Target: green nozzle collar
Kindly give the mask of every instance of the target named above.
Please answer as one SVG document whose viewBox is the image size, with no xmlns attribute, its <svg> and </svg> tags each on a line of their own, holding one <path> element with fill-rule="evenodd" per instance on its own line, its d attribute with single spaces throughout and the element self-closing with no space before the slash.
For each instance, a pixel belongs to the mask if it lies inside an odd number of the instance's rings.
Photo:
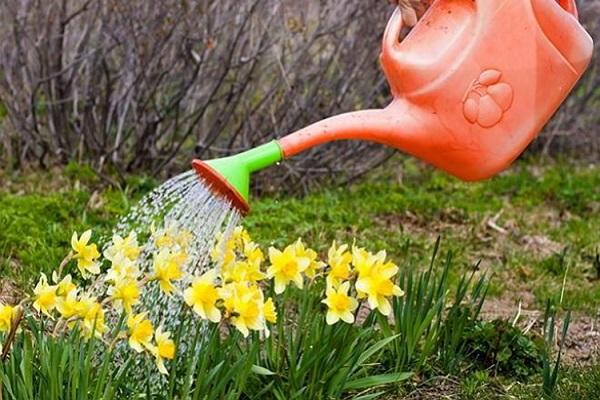
<svg viewBox="0 0 600 400">
<path fill-rule="evenodd" d="M 209 166 L 219 173 L 230 185 L 234 187 L 247 202 L 249 197 L 250 179 L 251 173 L 258 171 L 279 162 L 283 158 L 282 149 L 276 140 L 270 142 L 236 155 L 218 159 L 211 160 L 206 162 Z"/>
</svg>

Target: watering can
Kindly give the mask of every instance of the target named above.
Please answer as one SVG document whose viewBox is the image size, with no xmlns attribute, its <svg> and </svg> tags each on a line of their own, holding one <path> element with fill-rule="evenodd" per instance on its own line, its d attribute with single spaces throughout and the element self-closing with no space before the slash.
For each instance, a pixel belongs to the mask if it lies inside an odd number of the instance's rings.
<svg viewBox="0 0 600 400">
<path fill-rule="evenodd" d="M 567 96 L 589 65 L 593 51 L 593 41 L 578 21 L 575 0 L 437 0 L 402 42 L 399 38 L 403 24 L 399 8 L 394 11 L 384 34 L 380 60 L 394 99 L 386 108 L 351 112 L 322 120 L 279 139 L 234 156 L 207 161 L 194 160 L 192 164 L 199 176 L 219 195 L 224 197 L 244 215 L 249 211 L 248 199 L 250 174 L 318 145 L 336 140 L 347 139 L 372 141 L 399 149 L 466 181 L 475 181 L 492 177 L 506 168 L 518 157 L 541 130 Z"/>
</svg>

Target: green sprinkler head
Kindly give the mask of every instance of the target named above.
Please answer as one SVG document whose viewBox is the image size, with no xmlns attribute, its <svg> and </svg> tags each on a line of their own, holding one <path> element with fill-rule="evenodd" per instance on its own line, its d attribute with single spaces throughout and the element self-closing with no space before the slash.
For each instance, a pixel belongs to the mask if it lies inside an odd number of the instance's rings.
<svg viewBox="0 0 600 400">
<path fill-rule="evenodd" d="M 196 160 L 192 160 L 192 165 L 197 174 L 203 179 L 216 194 L 231 202 L 232 206 L 238 210 L 242 215 L 246 215 L 249 211 L 249 207 L 248 200 L 249 196 L 250 178 L 251 173 L 262 169 L 278 162 L 282 159 L 282 151 L 277 141 L 273 141 L 239 154 L 233 156 L 206 161 Z"/>
</svg>

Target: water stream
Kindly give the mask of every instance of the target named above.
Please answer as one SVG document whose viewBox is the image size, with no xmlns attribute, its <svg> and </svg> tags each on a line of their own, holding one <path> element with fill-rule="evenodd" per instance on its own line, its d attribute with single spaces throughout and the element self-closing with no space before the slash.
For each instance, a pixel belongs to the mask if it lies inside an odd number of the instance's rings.
<svg viewBox="0 0 600 400">
<path fill-rule="evenodd" d="M 132 208 L 128 214 L 122 217 L 114 228 L 113 233 L 125 238 L 131 231 L 136 233 L 141 250 L 137 263 L 141 276 L 153 274 L 153 257 L 159 250 L 156 244 L 156 232 L 172 230 L 188 233 L 189 239 L 186 262 L 183 266 L 184 278 L 173 283 L 179 293 L 169 297 L 161 292 L 158 284 L 152 282 L 143 286 L 140 306 L 133 307 L 135 313 L 137 309 L 148 311 L 148 316 L 156 326 L 161 325 L 164 329 L 173 332 L 184 319 L 181 311 L 185 309 L 181 292 L 191 284 L 191 279 L 209 268 L 218 267 L 210 257 L 211 250 L 215 247 L 219 233 L 228 238 L 240 221 L 240 215 L 224 198 L 215 195 L 211 189 L 202 181 L 194 171 L 188 171 L 166 181 L 141 199 L 137 205 Z M 207 324 L 194 317 L 193 324 L 199 329 L 205 329 Z M 125 342 L 117 352 L 125 356 L 129 350 Z M 183 340 L 178 351 L 186 351 L 187 341 Z M 141 357 L 134 362 L 137 364 L 142 362 Z M 157 383 L 163 379 L 157 374 Z M 111 244 L 109 239 L 104 250 Z M 134 369 L 143 371 L 142 367 Z"/>
</svg>

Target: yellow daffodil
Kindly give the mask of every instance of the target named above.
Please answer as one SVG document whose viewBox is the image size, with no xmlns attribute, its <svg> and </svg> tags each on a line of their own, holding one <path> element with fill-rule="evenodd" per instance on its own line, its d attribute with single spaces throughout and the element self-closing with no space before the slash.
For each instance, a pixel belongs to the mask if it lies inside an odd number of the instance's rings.
<svg viewBox="0 0 600 400">
<path fill-rule="evenodd" d="M 246 258 L 246 261 L 250 264 L 254 265 L 259 269 L 265 258 L 263 253 L 257 243 L 251 242 L 246 242 L 243 249 L 243 253 Z"/>
<path fill-rule="evenodd" d="M 42 273 L 39 281 L 34 289 L 34 300 L 33 307 L 38 311 L 50 316 L 50 312 L 56 307 L 58 298 L 57 293 L 57 286 L 53 285 L 49 285 L 47 279 L 46 275 Z"/>
<path fill-rule="evenodd" d="M 113 235 L 112 240 L 112 245 L 105 250 L 104 254 L 106 258 L 112 261 L 114 257 L 120 254 L 121 255 L 132 261 L 136 261 L 140 254 L 141 249 L 138 245 L 137 237 L 136 233 L 132 231 L 124 238 L 117 234 Z"/>
<path fill-rule="evenodd" d="M 235 228 L 229 236 L 219 233 L 216 236 L 216 243 L 210 254 L 212 262 L 222 267 L 229 267 L 237 260 L 236 251 L 243 252 L 247 250 L 251 253 L 254 249 L 252 245 L 246 249 L 246 246 L 251 243 L 251 239 L 247 231 L 242 227 L 240 226 Z M 257 252 L 250 255 L 250 257 L 259 256 L 261 255 Z M 247 259 L 249 256 L 246 255 Z"/>
<path fill-rule="evenodd" d="M 74 232 L 71 239 L 71 243 L 74 253 L 74 257 L 77 261 L 77 266 L 82 276 L 86 277 L 93 273 L 95 275 L 100 273 L 99 264 L 95 261 L 100 255 L 95 244 L 88 244 L 91 237 L 92 232 L 91 230 L 87 230 L 78 238 L 77 232 Z"/>
<path fill-rule="evenodd" d="M 260 265 L 255 263 L 250 263 L 246 261 L 238 261 L 228 266 L 223 266 L 222 273 L 224 281 L 229 282 L 257 282 L 264 279 L 265 275 L 260 269 Z"/>
<path fill-rule="evenodd" d="M 232 316 L 231 323 L 242 333 L 244 337 L 248 337 L 250 329 L 260 331 L 266 328 L 264 312 L 264 297 L 259 288 L 255 285 L 249 285 L 241 283 L 234 285 L 234 289 L 230 293 L 230 297 L 225 300 Z"/>
<path fill-rule="evenodd" d="M 13 319 L 15 315 L 15 308 L 9 305 L 5 305 L 0 303 L 0 332 L 8 332 L 11 328 Z"/>
<path fill-rule="evenodd" d="M 356 284 L 356 288 L 360 298 L 367 297 L 370 308 L 373 310 L 377 309 L 384 315 L 389 315 L 392 310 L 389 298 L 393 296 L 401 296 L 405 293 L 392 281 L 393 276 L 397 274 L 398 270 L 397 266 L 391 262 L 385 262 L 385 252 L 379 252 L 375 262 L 367 268 L 362 269 L 359 274 Z"/>
<path fill-rule="evenodd" d="M 115 283 L 119 281 L 126 280 L 128 281 L 137 279 L 140 274 L 137 264 L 122 253 L 117 253 L 112 257 L 111 261 L 111 265 L 110 269 L 106 273 L 104 279 L 106 281 Z"/>
<path fill-rule="evenodd" d="M 368 274 L 369 272 L 377 262 L 385 260 L 385 251 L 380 252 L 375 255 L 362 248 L 359 248 L 353 245 L 352 250 L 352 263 L 355 269 L 359 276 Z"/>
<path fill-rule="evenodd" d="M 328 264 L 330 268 L 326 280 L 328 285 L 336 287 L 340 285 L 344 281 L 350 279 L 351 275 L 351 270 L 352 254 L 347 251 L 348 247 L 346 244 L 337 247 L 335 240 L 328 251 Z"/>
<path fill-rule="evenodd" d="M 328 325 L 332 325 L 341 320 L 347 323 L 353 323 L 355 318 L 353 312 L 358 308 L 358 303 L 356 299 L 348 295 L 350 284 L 349 282 L 343 282 L 337 289 L 331 286 L 327 288 L 326 295 L 326 299 L 321 302 L 326 304 L 328 308 L 326 316 L 326 321 Z"/>
<path fill-rule="evenodd" d="M 105 313 L 100 303 L 94 298 L 86 295 L 82 297 L 79 303 L 79 317 L 82 318 L 82 322 L 81 327 L 83 336 L 89 339 L 93 335 L 99 338 L 101 337 L 103 333 L 107 331 L 107 328 L 105 324 Z"/>
<path fill-rule="evenodd" d="M 122 281 L 117 281 L 115 285 L 109 288 L 108 293 L 116 309 L 125 309 L 127 313 L 132 313 L 132 307 L 139 302 L 140 292 L 137 281 L 133 280 L 120 280 Z"/>
<path fill-rule="evenodd" d="M 159 249 L 166 248 L 172 248 L 178 245 L 178 241 L 184 241 L 188 239 L 186 234 L 184 237 L 180 237 L 177 227 L 174 223 L 169 223 L 161 229 L 155 229 L 154 224 L 151 227 L 151 231 L 155 246 Z"/>
<path fill-rule="evenodd" d="M 56 271 L 54 271 L 52 275 L 52 280 L 57 286 L 57 295 L 63 297 L 68 296 L 70 292 L 77 289 L 77 287 L 72 281 L 72 276 L 68 273 L 61 281 Z"/>
<path fill-rule="evenodd" d="M 82 294 L 79 300 L 78 311 L 77 317 L 81 318 L 85 318 L 89 311 L 93 308 L 95 304 L 98 304 L 96 298 L 91 296 L 88 294 Z"/>
<path fill-rule="evenodd" d="M 326 265 L 317 259 L 318 255 L 314 250 L 306 247 L 300 237 L 294 245 L 295 249 L 296 256 L 302 258 L 307 258 L 309 261 L 309 265 L 304 272 L 308 278 L 312 278 Z"/>
<path fill-rule="evenodd" d="M 78 299 L 78 295 L 77 290 L 71 290 L 66 296 L 62 296 L 58 297 L 57 304 L 56 308 L 64 319 L 69 319 L 76 315 L 80 312 L 81 305 Z"/>
<path fill-rule="evenodd" d="M 175 344 L 170 338 L 170 332 L 162 332 L 162 327 L 160 327 L 156 330 L 155 337 L 156 344 L 153 350 L 153 354 L 156 360 L 156 364 L 158 368 L 161 373 L 167 375 L 168 372 L 164 364 L 164 360 L 171 360 L 175 357 L 175 353 L 176 349 Z"/>
<path fill-rule="evenodd" d="M 235 240 L 231 240 L 225 241 L 224 234 L 218 233 L 216 239 L 216 243 L 210 253 L 211 261 L 216 264 L 221 266 L 221 268 L 228 268 L 232 266 L 236 260 L 235 245 Z"/>
<path fill-rule="evenodd" d="M 183 276 L 182 267 L 187 258 L 187 254 L 180 252 L 173 252 L 168 249 L 162 249 L 160 252 L 154 255 L 153 264 L 154 272 L 153 279 L 158 281 L 162 291 L 169 295 L 172 293 L 175 288 L 172 281 L 180 280 Z"/>
<path fill-rule="evenodd" d="M 270 322 L 271 323 L 276 323 L 277 321 L 277 314 L 276 310 L 275 305 L 272 298 L 269 297 L 264 304 L 264 314 L 266 321 Z"/>
<path fill-rule="evenodd" d="M 202 318 L 207 319 L 213 322 L 219 322 L 221 318 L 221 314 L 216 304 L 219 299 L 219 294 L 215 286 L 215 282 L 217 278 L 216 270 L 212 269 L 202 275 L 194 279 L 191 286 L 184 291 L 184 301 Z"/>
<path fill-rule="evenodd" d="M 296 254 L 294 246 L 287 246 L 283 252 L 273 247 L 269 248 L 269 258 L 271 265 L 267 271 L 267 277 L 274 278 L 275 288 L 275 293 L 280 294 L 284 292 L 287 285 L 293 281 L 298 288 L 303 288 L 303 280 L 302 273 L 309 267 L 311 262 L 309 258 L 305 257 L 300 257 Z"/>
<path fill-rule="evenodd" d="M 129 339 L 129 344 L 135 351 L 139 353 L 143 352 L 145 348 L 153 352 L 155 351 L 154 347 L 151 342 L 154 334 L 154 329 L 151 321 L 146 318 L 147 313 L 146 312 L 129 316 L 127 320 Z"/>
<path fill-rule="evenodd" d="M 245 285 L 246 287 L 247 283 L 245 282 L 229 282 L 217 288 L 218 296 L 223 302 L 223 307 L 225 312 L 224 315 L 225 318 L 229 318 L 233 311 L 233 298 L 238 286 Z"/>
<path fill-rule="evenodd" d="M 188 247 L 194 236 L 191 232 L 187 230 L 181 229 L 175 236 L 175 241 L 181 251 L 185 251 Z"/>
<path fill-rule="evenodd" d="M 234 230 L 231 236 L 231 240 L 233 241 L 234 245 L 237 249 L 243 249 L 245 243 L 251 242 L 251 238 L 249 234 L 245 228 L 241 226 L 237 226 Z"/>
</svg>

